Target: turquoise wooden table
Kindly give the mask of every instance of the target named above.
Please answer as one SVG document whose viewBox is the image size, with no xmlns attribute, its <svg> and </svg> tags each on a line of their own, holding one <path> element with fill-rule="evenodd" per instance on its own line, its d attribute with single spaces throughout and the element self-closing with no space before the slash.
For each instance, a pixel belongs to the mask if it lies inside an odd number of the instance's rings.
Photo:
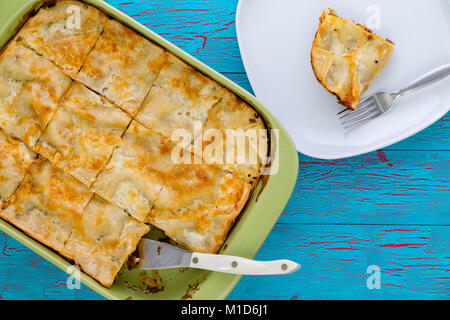
<svg viewBox="0 0 450 320">
<path fill-rule="evenodd" d="M 301 271 L 289 276 L 243 277 L 228 299 L 450 299 L 450 116 L 447 115 L 433 126 L 409 139 L 385 149 L 358 157 L 333 161 L 322 161 L 299 155 L 300 169 L 296 188 L 284 212 L 256 258 L 261 259 L 289 258 L 300 262 L 303 267 Z M 251 91 L 240 56 L 235 30 L 235 15 L 237 0 L 109 0 L 108 2 L 173 42 L 234 81 Z M 66 286 L 67 275 L 6 235 L 0 232 L 0 299 L 102 299 L 101 296 L 84 286 L 79 290 L 69 290 Z M 369 290 L 367 286 L 367 269 L 371 264 L 380 267 L 381 288 Z"/>
</svg>

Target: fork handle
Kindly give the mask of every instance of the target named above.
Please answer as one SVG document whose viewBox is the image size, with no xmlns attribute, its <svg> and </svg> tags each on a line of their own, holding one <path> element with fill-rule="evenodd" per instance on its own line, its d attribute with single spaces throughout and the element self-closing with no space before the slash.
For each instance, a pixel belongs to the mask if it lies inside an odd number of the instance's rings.
<svg viewBox="0 0 450 320">
<path fill-rule="evenodd" d="M 421 89 L 437 82 L 445 78 L 450 75 L 450 63 L 439 67 L 424 75 L 408 86 L 399 92 L 399 95 L 403 95 Z"/>
</svg>

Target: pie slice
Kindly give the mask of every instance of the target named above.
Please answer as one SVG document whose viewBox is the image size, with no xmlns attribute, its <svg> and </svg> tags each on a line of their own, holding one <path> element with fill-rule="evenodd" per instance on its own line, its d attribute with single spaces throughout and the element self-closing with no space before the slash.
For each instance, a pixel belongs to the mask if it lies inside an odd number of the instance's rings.
<svg viewBox="0 0 450 320">
<path fill-rule="evenodd" d="M 131 121 L 130 117 L 126 113 L 97 94 L 75 82 L 66 95 L 54 118 L 49 124 L 36 146 L 36 151 L 48 159 L 56 166 L 68 172 L 78 179 L 88 187 L 92 184 L 99 172 L 106 164 L 116 146 L 120 143 L 122 135 Z"/>
<path fill-rule="evenodd" d="M 169 237 L 193 251 L 209 253 L 217 253 L 221 247 L 231 227 L 247 201 L 251 191 L 252 187 L 236 175 L 223 170 L 215 166 L 203 164 L 180 164 L 170 173 L 170 177 L 162 189 L 149 217 L 149 222 L 166 233 Z"/>
<path fill-rule="evenodd" d="M 203 147 L 202 154 L 203 158 L 207 163 L 217 165 L 223 169 L 233 172 L 237 172 L 240 178 L 253 185 L 257 183 L 261 174 L 261 170 L 267 161 L 268 143 L 267 132 L 263 120 L 253 108 L 233 94 L 228 92 L 223 95 L 220 101 L 209 110 L 203 138 Z"/>
<path fill-rule="evenodd" d="M 139 222 L 130 216 L 122 209 L 94 195 L 85 209 L 81 218 L 74 226 L 73 231 L 66 243 L 62 254 L 74 261 L 87 273 L 97 280 L 106 287 L 110 287 L 124 264 L 130 255 L 135 251 L 139 241 L 149 230 L 148 226 Z"/>
<path fill-rule="evenodd" d="M 168 172 L 170 172 L 176 164 L 172 161 L 171 156 L 174 145 L 170 140 L 146 128 L 133 120 L 123 137 L 123 141 L 113 154 L 110 161 L 99 175 L 92 188 L 94 192 L 125 210 L 138 221 L 145 222 L 161 189 L 166 181 Z"/>
<path fill-rule="evenodd" d="M 341 104 L 351 109 L 356 109 L 361 96 L 367 89 L 370 84 L 379 74 L 389 61 L 394 48 L 393 43 L 389 40 L 385 40 L 374 34 L 368 28 L 339 17 L 330 9 L 323 12 L 313 45 L 311 53 L 311 63 L 317 79 L 328 91 L 336 96 Z"/>
<path fill-rule="evenodd" d="M 35 154 L 28 149 L 24 144 L 17 140 L 8 136 L 0 129 L 0 204 L 2 208 L 7 205 L 8 202 L 15 191 L 24 178 L 26 171 L 33 161 Z"/>
<path fill-rule="evenodd" d="M 32 51 L 12 41 L 0 57 L 0 126 L 6 133 L 19 139 L 33 149 L 38 139 L 56 111 L 63 95 L 71 84 L 71 79 L 62 72 L 54 64 L 38 55 Z"/>
<path fill-rule="evenodd" d="M 184 129 L 193 134 L 194 122 L 199 121 L 200 125 L 204 125 L 207 119 L 209 109 L 219 100 L 224 91 L 222 87 L 193 68 L 169 53 L 168 59 L 149 94 L 146 98 L 140 110 L 135 119 L 147 127 L 167 137 L 171 137 L 174 130 L 179 129 Z"/>
<path fill-rule="evenodd" d="M 22 44 L 34 50 L 45 58 L 53 62 L 60 67 L 68 75 L 73 78 L 76 76 L 88 54 L 94 45 L 103 30 L 103 24 L 106 19 L 106 15 L 94 7 L 79 1 L 57 1 L 57 2 L 40 9 L 38 13 L 33 17 L 29 19 L 16 38 Z"/>
<path fill-rule="evenodd" d="M 76 79 L 98 93 L 104 96 L 133 116 L 136 114 L 160 71 L 166 59 L 166 53 L 164 50 L 125 26 L 119 22 L 114 20 L 107 20 L 104 27 L 104 31 L 97 42 L 94 48 L 88 56 Z"/>
<path fill-rule="evenodd" d="M 81 219 L 83 211 L 93 194 L 82 184 L 74 178 L 55 167 L 48 161 L 43 158 L 38 158 L 31 165 L 24 179 L 16 193 L 12 196 L 11 203 L 5 210 L 0 213 L 1 217 L 21 229 L 32 237 L 59 252 L 62 252 L 65 243 L 72 231 L 74 225 Z"/>
</svg>

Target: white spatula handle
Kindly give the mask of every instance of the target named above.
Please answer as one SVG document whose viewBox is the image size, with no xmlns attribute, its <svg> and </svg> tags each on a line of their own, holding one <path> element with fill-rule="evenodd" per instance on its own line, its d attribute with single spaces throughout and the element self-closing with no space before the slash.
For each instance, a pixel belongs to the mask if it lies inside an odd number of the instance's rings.
<svg viewBox="0 0 450 320">
<path fill-rule="evenodd" d="M 193 253 L 190 267 L 227 273 L 246 275 L 266 275 L 287 274 L 295 272 L 301 267 L 299 264 L 289 260 L 261 261 L 257 261 L 239 257 L 224 255 L 203 254 L 199 253 Z"/>
</svg>

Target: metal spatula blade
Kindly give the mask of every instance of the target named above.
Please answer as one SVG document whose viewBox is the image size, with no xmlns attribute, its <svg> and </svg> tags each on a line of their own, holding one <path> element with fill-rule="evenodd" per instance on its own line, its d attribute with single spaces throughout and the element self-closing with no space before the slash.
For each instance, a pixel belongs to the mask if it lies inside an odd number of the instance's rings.
<svg viewBox="0 0 450 320">
<path fill-rule="evenodd" d="M 239 257 L 223 255 L 196 253 L 180 249 L 168 244 L 147 239 L 144 239 L 141 249 L 143 254 L 142 260 L 137 267 L 140 269 L 164 269 L 182 267 L 188 267 L 228 273 L 247 275 L 264 275 L 287 274 L 292 273 L 302 268 L 298 263 L 288 260 L 262 261 L 257 261 Z"/>
</svg>

